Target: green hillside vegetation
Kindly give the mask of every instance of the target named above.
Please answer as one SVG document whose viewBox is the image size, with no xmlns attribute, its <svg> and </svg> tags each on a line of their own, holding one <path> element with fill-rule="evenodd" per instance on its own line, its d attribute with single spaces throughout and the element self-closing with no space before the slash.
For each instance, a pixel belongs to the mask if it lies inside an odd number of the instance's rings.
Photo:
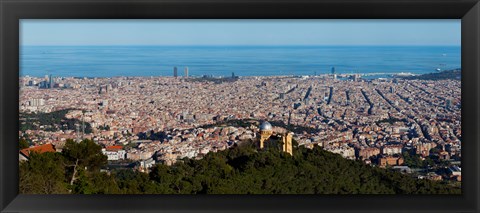
<svg viewBox="0 0 480 213">
<path fill-rule="evenodd" d="M 400 173 L 384 169 L 374 168 L 357 161 L 347 160 L 338 155 L 325 151 L 318 147 L 311 150 L 301 147 L 295 147 L 294 157 L 279 151 L 279 147 L 272 147 L 265 150 L 257 150 L 252 143 L 247 142 L 242 145 L 216 153 L 210 153 L 200 160 L 184 159 L 172 166 L 158 164 L 154 166 L 149 174 L 125 169 L 114 170 L 109 173 L 99 171 L 101 167 L 107 164 L 106 157 L 101 154 L 100 146 L 88 140 L 84 140 L 80 144 L 69 140 L 61 153 L 32 154 L 30 160 L 20 163 L 20 192 L 28 194 L 62 194 L 66 193 L 85 194 L 461 194 L 460 188 L 454 188 L 443 183 L 426 180 L 418 180 Z"/>
<path fill-rule="evenodd" d="M 61 110 L 48 113 L 20 113 L 20 131 L 31 130 L 36 130 L 40 129 L 40 126 L 45 126 L 45 131 L 71 130 L 75 130 L 76 128 L 75 123 L 80 125 L 83 123 L 77 119 L 68 119 L 64 116 L 69 112 L 70 109 L 64 109 L 66 110 Z M 85 133 L 91 133 L 92 129 L 91 124 L 85 121 Z"/>
</svg>

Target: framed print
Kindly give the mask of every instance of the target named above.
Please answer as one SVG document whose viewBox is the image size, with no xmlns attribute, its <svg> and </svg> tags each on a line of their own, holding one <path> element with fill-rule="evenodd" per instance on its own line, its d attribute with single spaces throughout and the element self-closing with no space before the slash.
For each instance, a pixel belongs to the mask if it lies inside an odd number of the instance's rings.
<svg viewBox="0 0 480 213">
<path fill-rule="evenodd" d="M 119 1 L 2 1 L 1 129 L 1 212 L 72 211 L 344 211 L 393 212 L 397 211 L 478 212 L 478 122 L 479 78 L 478 51 L 479 6 L 477 1 L 366 1 L 350 2 L 310 1 L 292 2 L 198 1 Z"/>
</svg>

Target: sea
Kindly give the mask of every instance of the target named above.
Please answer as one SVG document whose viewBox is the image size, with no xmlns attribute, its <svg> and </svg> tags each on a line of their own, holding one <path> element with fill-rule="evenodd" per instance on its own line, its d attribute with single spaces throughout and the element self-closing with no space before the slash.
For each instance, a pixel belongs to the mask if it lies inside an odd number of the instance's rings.
<svg viewBox="0 0 480 213">
<path fill-rule="evenodd" d="M 289 75 L 317 75 L 331 73 L 333 66 L 336 74 L 369 74 L 381 76 L 398 73 L 424 74 L 445 70 L 461 68 L 461 46 L 456 46 L 20 46 L 20 75 L 41 77 L 49 74 L 60 77 L 104 77 L 127 76 L 173 76 L 173 69 L 177 66 L 179 76 L 184 75 L 184 69 L 188 66 L 189 76 L 232 76 L 264 76 Z"/>
</svg>

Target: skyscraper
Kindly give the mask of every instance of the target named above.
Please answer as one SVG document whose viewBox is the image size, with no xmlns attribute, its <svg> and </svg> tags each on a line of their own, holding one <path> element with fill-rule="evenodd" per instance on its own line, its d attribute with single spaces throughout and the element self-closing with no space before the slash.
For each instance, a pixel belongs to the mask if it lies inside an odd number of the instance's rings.
<svg viewBox="0 0 480 213">
<path fill-rule="evenodd" d="M 332 67 L 331 70 L 331 74 L 335 74 L 335 67 Z"/>
<path fill-rule="evenodd" d="M 177 67 L 174 67 L 173 70 L 173 75 L 176 79 L 178 76 L 178 72 Z"/>
<path fill-rule="evenodd" d="M 187 72 L 189 72 L 188 67 L 185 67 L 184 72 L 184 77 L 188 77 L 189 73 Z"/>
<path fill-rule="evenodd" d="M 54 88 L 53 87 L 54 82 L 51 73 L 49 76 L 49 82 L 48 85 L 49 83 L 48 87 L 50 88 Z"/>
</svg>

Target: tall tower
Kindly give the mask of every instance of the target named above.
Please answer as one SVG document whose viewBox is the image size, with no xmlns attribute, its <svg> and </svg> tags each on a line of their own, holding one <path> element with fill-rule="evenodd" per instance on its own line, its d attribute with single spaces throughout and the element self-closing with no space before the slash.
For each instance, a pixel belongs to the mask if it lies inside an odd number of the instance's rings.
<svg viewBox="0 0 480 213">
<path fill-rule="evenodd" d="M 54 85 L 53 79 L 51 73 L 49 76 L 49 88 L 53 88 L 53 83 Z"/>
<path fill-rule="evenodd" d="M 81 129 L 80 124 L 76 123 L 75 123 L 76 129 L 76 141 L 79 142 L 81 141 L 81 135 L 80 130 L 81 132 L 80 127 Z"/>
<path fill-rule="evenodd" d="M 260 126 L 260 148 L 263 149 L 264 147 L 264 142 L 271 136 L 273 132 L 272 130 L 272 126 L 269 122 L 265 121 Z"/>
<path fill-rule="evenodd" d="M 178 71 L 177 67 L 174 67 L 173 70 L 173 75 L 176 79 L 178 76 Z"/>
<path fill-rule="evenodd" d="M 188 67 L 185 67 L 184 71 L 184 75 L 187 79 L 189 75 L 189 72 Z"/>
<path fill-rule="evenodd" d="M 82 141 L 84 139 L 85 133 L 85 126 L 84 117 L 84 113 L 82 110 Z"/>
<path fill-rule="evenodd" d="M 332 75 L 335 74 L 335 67 L 332 67 L 331 69 L 331 73 Z"/>
<path fill-rule="evenodd" d="M 288 154 L 293 155 L 293 150 L 292 143 L 293 133 L 291 132 L 287 132 L 289 133 L 284 134 L 282 138 L 283 145 L 282 148 L 283 152 L 290 153 Z"/>
</svg>

